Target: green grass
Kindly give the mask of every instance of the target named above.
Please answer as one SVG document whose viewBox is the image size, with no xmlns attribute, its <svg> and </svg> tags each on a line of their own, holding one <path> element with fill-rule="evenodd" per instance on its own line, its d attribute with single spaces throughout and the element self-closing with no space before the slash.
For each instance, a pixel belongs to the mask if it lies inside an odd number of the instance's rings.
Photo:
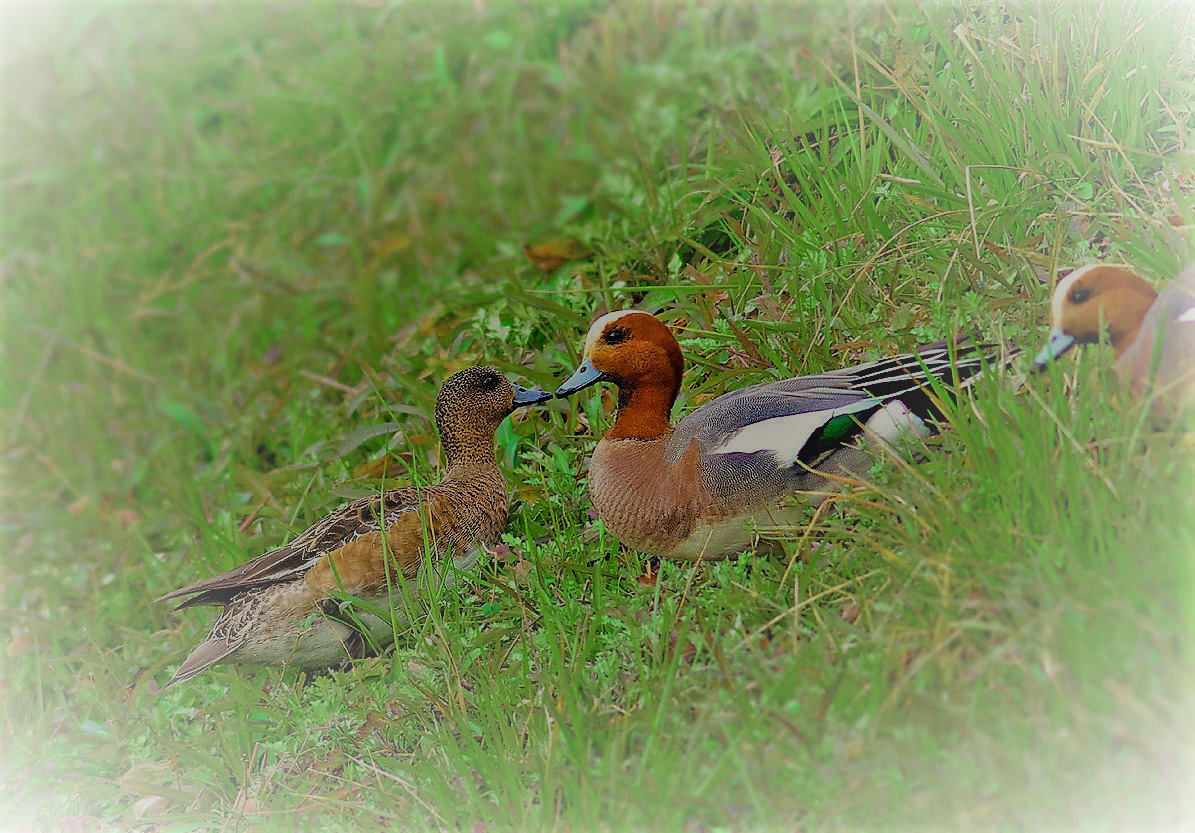
<svg viewBox="0 0 1195 833">
<path fill-rule="evenodd" d="M 519 416 L 499 433 L 499 453 L 518 497 L 505 554 L 431 608 L 388 655 L 302 686 L 295 671 L 219 669 L 163 695 L 156 688 L 208 628 L 210 614 L 151 604 L 153 597 L 280 544 L 344 500 L 378 487 L 378 459 L 402 480 L 435 478 L 437 444 L 428 414 L 439 378 L 478 360 L 550 386 L 572 371 L 587 320 L 602 306 L 658 308 L 679 330 L 690 363 L 682 410 L 730 387 L 839 365 L 970 329 L 1037 349 L 1053 270 L 1096 257 L 1130 263 L 1160 282 L 1192 259 L 1195 23 L 1183 4 L 1018 3 L 994 5 L 571 3 L 308 4 L 299 8 L 100 2 L 11 17 L 4 29 L 0 399 L 3 427 L 4 629 L 0 825 L 14 829 L 487 830 L 1171 829 L 1179 827 L 1189 775 L 1195 478 L 1191 433 L 1152 430 L 1107 376 L 1108 354 L 1096 348 L 1015 392 L 1010 377 L 988 379 L 918 465 L 884 465 L 805 526 L 781 532 L 787 555 L 660 567 L 656 582 L 586 514 L 583 462 L 609 415 L 595 394 Z M 523 244 L 574 238 L 595 253 L 545 274 L 528 263 Z"/>
</svg>

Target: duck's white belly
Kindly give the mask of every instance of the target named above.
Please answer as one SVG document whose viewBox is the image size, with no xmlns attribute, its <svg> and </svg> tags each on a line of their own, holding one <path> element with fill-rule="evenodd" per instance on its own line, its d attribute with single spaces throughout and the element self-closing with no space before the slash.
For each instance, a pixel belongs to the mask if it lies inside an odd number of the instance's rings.
<svg viewBox="0 0 1195 833">
<path fill-rule="evenodd" d="M 352 627 L 316 611 L 305 619 L 292 620 L 288 627 L 268 630 L 260 629 L 249 635 L 243 645 L 229 657 L 229 661 L 246 664 L 285 665 L 300 668 L 310 668 L 334 666 L 352 658 L 346 646 L 360 640 Z M 370 644 L 379 650 L 393 643 L 394 626 L 387 620 L 358 610 L 355 614 L 364 631 L 369 634 Z"/>
<path fill-rule="evenodd" d="M 720 559 L 741 552 L 754 550 L 758 547 L 761 532 L 773 527 L 789 527 L 807 518 L 809 512 L 804 506 L 770 508 L 718 522 L 698 525 L 693 534 L 669 551 L 656 553 L 661 557 L 691 561 Z"/>
<path fill-rule="evenodd" d="M 245 643 L 228 659 L 237 663 L 281 665 L 303 668 L 334 666 L 352 658 L 346 646 L 358 641 L 357 629 L 308 605 L 305 586 L 297 582 L 275 590 L 271 595 L 271 603 L 281 609 L 295 612 L 267 618 L 267 622 L 278 622 L 274 627 L 260 622 L 246 632 Z M 417 578 L 407 581 L 406 591 L 400 586 L 394 586 L 392 594 L 365 599 L 372 608 L 392 612 L 394 620 L 372 614 L 360 606 L 347 605 L 343 617 L 359 626 L 368 636 L 367 643 L 371 648 L 384 649 L 394 642 L 395 632 L 403 630 L 411 619 L 424 612 L 429 599 L 441 592 L 450 592 L 460 580 L 459 572 L 475 565 L 480 553 L 474 549 L 464 555 L 453 559 L 456 570 L 432 569 L 430 562 L 422 564 Z"/>
</svg>

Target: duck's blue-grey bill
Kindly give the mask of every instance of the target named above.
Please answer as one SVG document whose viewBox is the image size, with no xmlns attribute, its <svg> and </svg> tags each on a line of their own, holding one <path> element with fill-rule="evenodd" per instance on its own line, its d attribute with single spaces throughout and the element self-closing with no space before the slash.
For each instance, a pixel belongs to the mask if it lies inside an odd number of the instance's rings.
<svg viewBox="0 0 1195 833">
<path fill-rule="evenodd" d="M 581 363 L 572 376 L 557 388 L 554 396 L 563 397 L 571 395 L 604 379 L 606 375 L 594 367 L 588 358 Z"/>
<path fill-rule="evenodd" d="M 1039 351 L 1034 361 L 1034 370 L 1039 371 L 1044 369 L 1049 362 L 1057 358 L 1076 345 L 1075 337 L 1055 327 L 1050 332 L 1047 344 Z"/>
<path fill-rule="evenodd" d="M 538 388 L 539 387 L 528 389 L 514 383 L 515 396 L 512 403 L 516 406 L 534 405 L 551 399 L 553 395 L 551 393 Z"/>
</svg>

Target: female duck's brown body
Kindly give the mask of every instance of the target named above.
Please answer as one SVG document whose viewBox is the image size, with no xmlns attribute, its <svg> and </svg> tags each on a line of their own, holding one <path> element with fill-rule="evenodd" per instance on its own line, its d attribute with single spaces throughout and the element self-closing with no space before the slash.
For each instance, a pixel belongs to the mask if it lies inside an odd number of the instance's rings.
<svg viewBox="0 0 1195 833">
<path fill-rule="evenodd" d="M 179 607 L 213 604 L 225 607 L 207 638 L 180 666 L 169 685 L 188 679 L 218 662 L 324 667 L 362 656 L 369 646 L 384 647 L 392 641 L 394 625 L 389 619 L 349 605 L 344 599 L 354 597 L 389 612 L 406 584 L 415 581 L 423 564 L 450 557 L 459 564 L 470 559 L 480 547 L 497 543 L 505 526 L 508 506 L 507 487 L 494 459 L 493 440 L 496 427 L 515 407 L 544 400 L 546 393 L 517 389 L 492 368 L 471 368 L 448 379 L 438 394 L 435 414 L 448 464 L 444 479 L 423 489 L 397 489 L 354 501 L 314 524 L 290 543 L 223 574 L 174 591 L 163 598 L 190 596 Z"/>
</svg>

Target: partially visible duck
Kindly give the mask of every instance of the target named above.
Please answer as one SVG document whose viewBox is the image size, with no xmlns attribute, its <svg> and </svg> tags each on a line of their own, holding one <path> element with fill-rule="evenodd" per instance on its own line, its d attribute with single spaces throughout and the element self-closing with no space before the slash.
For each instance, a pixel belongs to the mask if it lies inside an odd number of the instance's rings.
<svg viewBox="0 0 1195 833">
<path fill-rule="evenodd" d="M 598 515 L 621 543 L 663 557 L 697 560 L 721 557 L 753 547 L 756 527 L 791 520 L 777 509 L 780 497 L 806 491 L 815 503 L 825 499 L 828 483 L 820 473 L 850 475 L 865 472 L 872 462 L 868 449 L 901 439 L 906 434 L 924 437 L 932 431 L 926 422 L 939 415 L 927 380 L 968 379 L 982 367 L 987 351 L 968 344 L 930 346 L 919 351 L 819 374 L 760 384 L 722 395 L 671 425 L 670 413 L 681 386 L 684 362 L 678 343 L 668 327 L 652 315 L 634 309 L 610 313 L 594 321 L 587 335 L 580 367 L 555 393 L 565 397 L 603 380 L 618 386 L 616 421 L 598 443 L 589 468 L 589 489 Z"/>
<path fill-rule="evenodd" d="M 508 490 L 495 460 L 494 437 L 499 424 L 516 408 L 550 399 L 551 394 L 514 385 L 492 367 L 471 367 L 446 379 L 435 401 L 435 418 L 448 466 L 441 482 L 426 487 L 394 489 L 353 501 L 321 519 L 290 542 L 229 571 L 164 595 L 161 599 L 189 596 L 178 608 L 209 604 L 224 606 L 208 637 L 186 658 L 167 685 L 181 683 L 219 662 L 321 668 L 363 656 L 370 646 L 384 647 L 393 641 L 391 621 L 344 602 L 346 594 L 388 611 L 402 584 L 415 578 L 421 565 L 451 556 L 458 564 L 473 557 L 480 546 L 496 545 L 507 522 Z"/>
<path fill-rule="evenodd" d="M 1150 395 L 1153 404 L 1163 412 L 1195 405 L 1195 267 L 1189 268 L 1159 293 L 1140 277 L 1124 267 L 1093 264 L 1073 270 L 1058 282 L 1051 300 L 1052 326 L 1047 344 L 1037 355 L 1034 366 L 1040 369 L 1078 344 L 1098 342 L 1104 330 L 1114 351 L 1116 371 L 1137 396 Z"/>
</svg>

